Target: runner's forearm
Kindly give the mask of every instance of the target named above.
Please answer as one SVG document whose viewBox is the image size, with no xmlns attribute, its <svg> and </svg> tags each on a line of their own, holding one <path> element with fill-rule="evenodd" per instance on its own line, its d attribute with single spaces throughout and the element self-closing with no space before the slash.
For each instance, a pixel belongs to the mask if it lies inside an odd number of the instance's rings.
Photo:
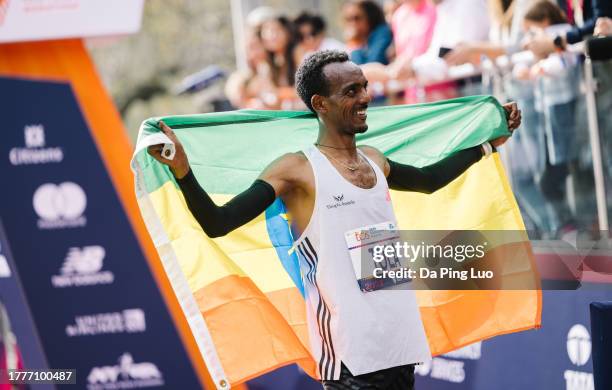
<svg viewBox="0 0 612 390">
<path fill-rule="evenodd" d="M 460 151 L 434 164 L 420 168 L 395 162 L 389 159 L 390 170 L 387 180 L 390 188 L 396 190 L 411 191 L 425 193 L 432 193 L 445 186 L 466 171 L 470 166 L 479 161 L 482 157 L 482 151 L 481 146 L 477 146 Z"/>
<path fill-rule="evenodd" d="M 268 183 L 259 179 L 254 182 L 249 189 L 236 196 L 223 206 L 217 206 L 199 184 L 191 169 L 186 176 L 176 180 L 186 200 L 189 209 L 206 234 L 211 238 L 223 236 L 254 219 L 263 212 L 275 201 L 275 189 Z"/>
</svg>

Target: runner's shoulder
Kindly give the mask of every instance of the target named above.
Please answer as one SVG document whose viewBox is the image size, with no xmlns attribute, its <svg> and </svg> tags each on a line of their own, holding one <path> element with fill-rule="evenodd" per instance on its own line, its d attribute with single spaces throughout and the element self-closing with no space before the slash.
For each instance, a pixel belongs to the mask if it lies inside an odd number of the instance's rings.
<svg viewBox="0 0 612 390">
<path fill-rule="evenodd" d="M 288 170 L 300 170 L 306 167 L 309 163 L 308 159 L 302 151 L 287 153 L 281 156 L 275 160 L 273 164 L 274 164 L 281 168 Z"/>
<path fill-rule="evenodd" d="M 374 147 L 365 145 L 360 145 L 362 146 L 358 146 L 359 150 L 360 150 L 368 157 L 376 163 L 380 168 L 384 170 L 387 160 L 386 156 L 380 151 Z"/>
<path fill-rule="evenodd" d="M 303 177 L 307 173 L 310 168 L 308 159 L 300 150 L 299 152 L 287 153 L 274 160 L 266 169 L 264 173 L 278 177 L 282 177 L 283 179 L 292 181 L 297 178 Z"/>
</svg>

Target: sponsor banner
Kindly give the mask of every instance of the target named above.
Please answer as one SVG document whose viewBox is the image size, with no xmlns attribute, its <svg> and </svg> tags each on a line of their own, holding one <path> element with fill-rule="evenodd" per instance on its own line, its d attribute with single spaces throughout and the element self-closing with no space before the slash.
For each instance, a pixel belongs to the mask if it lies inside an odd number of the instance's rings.
<svg viewBox="0 0 612 390">
<path fill-rule="evenodd" d="M 39 218 L 37 223 L 38 229 L 59 229 L 85 227 L 87 218 L 83 215 L 87 204 L 87 198 L 85 193 L 81 186 L 73 182 L 64 182 L 59 184 L 49 183 L 45 183 L 38 187 L 34 193 L 32 200 L 34 210 Z"/>
<path fill-rule="evenodd" d="M 43 369 L 48 367 L 36 329 L 20 282 L 11 249 L 5 236 L 3 222 L 0 217 L 0 336 L 3 340 L 2 355 L 2 361 L 7 364 L 2 367 L 6 369 L 32 368 Z M 36 389 L 54 389 L 49 385 L 41 385 Z"/>
<path fill-rule="evenodd" d="M 63 151 L 61 147 L 56 147 L 47 146 L 45 140 L 45 133 L 44 126 L 40 124 L 26 124 L 24 127 L 24 146 L 17 146 L 10 149 L 9 156 L 9 160 L 12 165 L 22 165 L 60 163 L 63 159 Z"/>
<path fill-rule="evenodd" d="M 120 312 L 106 313 L 102 313 L 90 315 L 82 315 L 76 316 L 73 323 L 66 326 L 66 335 L 70 337 L 81 336 L 91 336 L 104 334 L 123 333 L 140 333 L 146 331 L 145 312 L 141 309 L 127 309 Z"/>
<path fill-rule="evenodd" d="M 160 386 L 171 388 L 199 388 L 200 385 L 137 240 L 117 195 L 71 89 L 70 84 L 6 78 L 0 78 L 0 107 L 4 108 L 3 125 L 3 141 L 0 145 L 0 169 L 3 173 L 3 195 L 0 210 L 13 255 L 18 259 L 16 269 L 50 368 L 76 368 L 77 388 L 142 388 Z M 0 257 L 0 274 L 9 272 Z"/>
<path fill-rule="evenodd" d="M 101 285 L 112 284 L 115 278 L 113 272 L 103 269 L 103 262 L 106 252 L 103 246 L 96 245 L 81 247 L 73 247 L 69 248 L 67 254 L 58 274 L 51 276 L 51 283 L 56 288 L 77 287 Z"/>
<path fill-rule="evenodd" d="M 0 43 L 24 41 L 44 40 L 129 34 L 136 32 L 140 29 L 143 5 L 143 0 L 0 0 Z"/>
</svg>

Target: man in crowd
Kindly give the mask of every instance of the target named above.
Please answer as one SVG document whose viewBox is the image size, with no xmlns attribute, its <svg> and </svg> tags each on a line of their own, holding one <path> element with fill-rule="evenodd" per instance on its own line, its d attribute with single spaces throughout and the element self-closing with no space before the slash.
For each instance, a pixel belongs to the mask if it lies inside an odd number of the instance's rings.
<svg viewBox="0 0 612 390">
<path fill-rule="evenodd" d="M 318 119 L 319 133 L 315 144 L 301 151 L 283 155 L 268 166 L 250 188 L 220 207 L 215 204 L 195 179 L 182 146 L 170 128 L 160 122 L 161 129 L 176 145 L 176 155 L 171 161 L 162 157 L 162 145 L 151 146 L 148 151 L 158 161 L 169 166 L 185 196 L 189 209 L 207 234 L 212 237 L 222 236 L 260 215 L 278 196 L 284 202 L 291 217 L 294 238 L 304 282 L 311 353 L 318 364 L 317 370 L 325 389 L 412 389 L 414 385 L 414 364 L 430 360 L 430 352 L 413 290 L 380 290 L 362 293 L 356 281 L 345 239 L 346 232 L 370 229 L 382 223 L 389 227 L 397 224 L 388 192 L 390 187 L 397 190 L 431 193 L 447 185 L 472 165 L 504 143 L 508 137 L 501 137 L 481 145 L 463 150 L 431 166 L 418 168 L 394 162 L 372 147 L 356 146 L 356 135 L 367 131 L 368 83 L 360 68 L 349 60 L 347 53 L 336 51 L 321 51 L 307 57 L 296 74 L 296 86 L 299 96 Z M 515 104 L 505 105 L 509 130 L 514 130 L 520 125 L 521 115 Z M 330 203 L 342 205 L 338 207 L 327 207 Z"/>
</svg>

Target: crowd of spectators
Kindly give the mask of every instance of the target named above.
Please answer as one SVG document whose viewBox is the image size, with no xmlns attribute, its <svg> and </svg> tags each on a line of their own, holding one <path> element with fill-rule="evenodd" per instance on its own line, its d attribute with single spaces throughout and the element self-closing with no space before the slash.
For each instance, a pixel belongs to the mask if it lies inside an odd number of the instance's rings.
<svg viewBox="0 0 612 390">
<path fill-rule="evenodd" d="M 341 11 L 342 42 L 327 35 L 327 23 L 321 15 L 305 11 L 291 17 L 279 14 L 267 6 L 253 10 L 247 19 L 246 50 L 249 69 L 236 71 L 226 83 L 226 94 L 234 107 L 264 109 L 306 109 L 294 92 L 294 74 L 301 61 L 312 52 L 331 49 L 348 51 L 352 61 L 360 65 L 369 81 L 374 101 L 384 104 L 415 103 L 492 92 L 483 88 L 481 81 L 483 69 L 492 64 L 501 80 L 505 98 L 516 100 L 523 111 L 524 124 L 512 147 L 508 148 L 509 166 L 521 208 L 534 229 L 558 235 L 576 228 L 579 223 L 580 196 L 569 199 L 570 177 L 578 172 L 580 164 L 588 166 L 589 151 L 583 152 L 580 141 L 585 146 L 586 120 L 579 113 L 585 110 L 579 87 L 582 56 L 578 43 L 590 35 L 610 35 L 612 31 L 612 0 L 387 0 L 383 2 L 367 0 L 348 0 L 343 5 Z M 612 68 L 606 62 L 599 71 L 603 76 L 598 97 L 601 113 L 612 111 Z M 612 129 L 602 129 L 605 144 L 612 145 Z M 604 150 L 609 175 L 612 170 L 612 154 Z"/>
</svg>

